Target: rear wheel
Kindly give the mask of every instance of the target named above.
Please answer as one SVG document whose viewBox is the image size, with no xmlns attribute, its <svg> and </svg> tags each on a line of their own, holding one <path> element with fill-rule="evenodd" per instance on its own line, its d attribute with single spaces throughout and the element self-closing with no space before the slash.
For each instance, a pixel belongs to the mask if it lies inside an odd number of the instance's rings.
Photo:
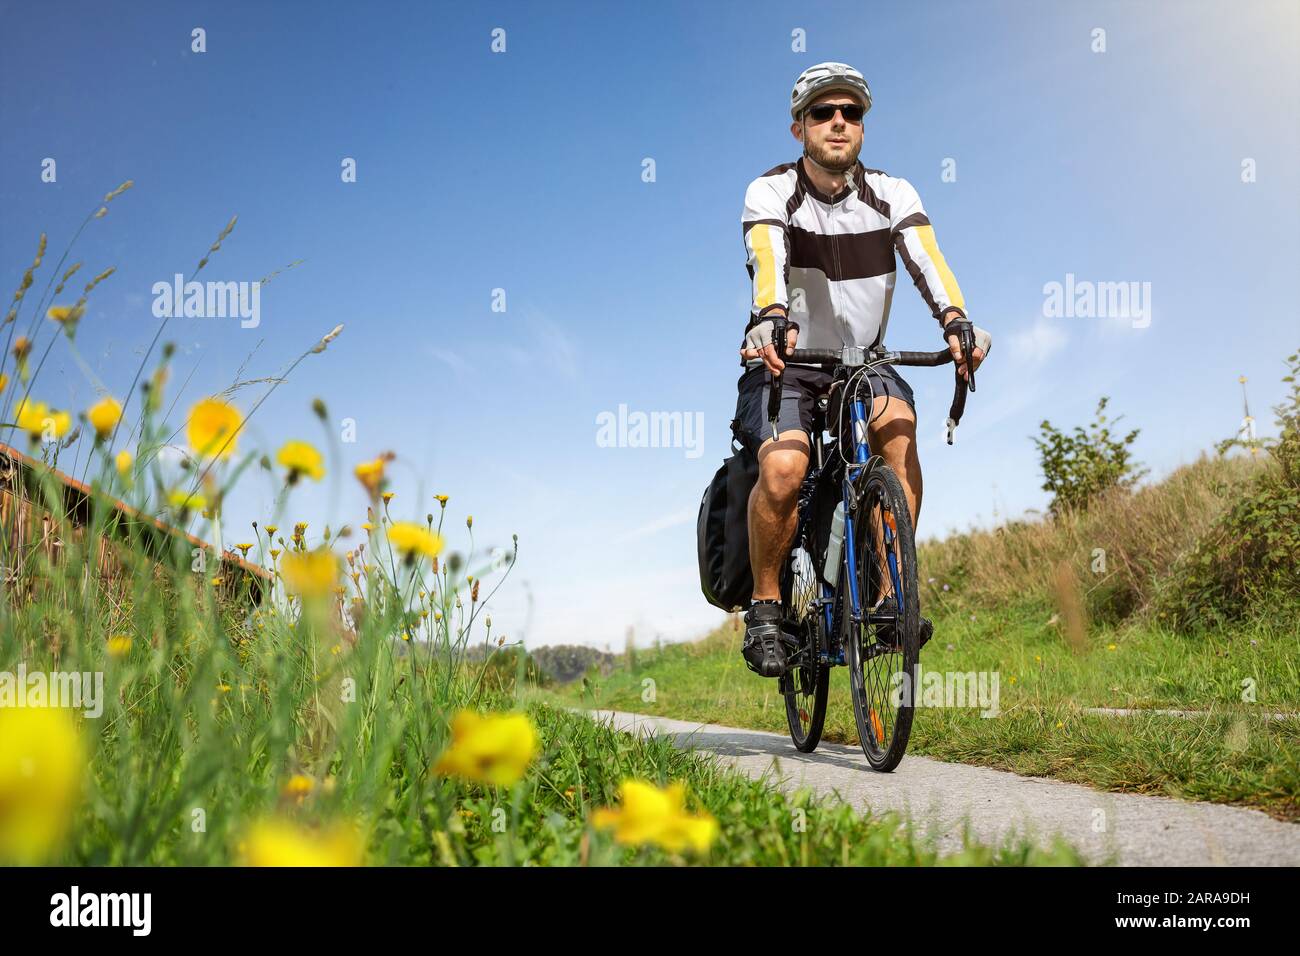
<svg viewBox="0 0 1300 956">
<path fill-rule="evenodd" d="M 853 513 L 854 553 L 861 620 L 855 623 L 848 612 L 847 557 L 842 570 L 841 597 L 847 607 L 840 617 L 859 741 L 873 770 L 892 772 L 904 755 L 912 724 L 920 622 L 914 538 L 909 508 L 898 477 L 881 461 L 857 479 L 856 506 Z"/>
<path fill-rule="evenodd" d="M 820 588 L 810 557 L 800 546 L 792 554 L 784 603 L 787 622 L 799 640 L 799 647 L 790 658 L 790 666 L 778 681 L 785 701 L 787 720 L 793 742 L 799 751 L 807 753 L 814 751 L 821 739 L 827 703 L 829 682 L 829 665 L 821 661 L 821 653 L 825 645 L 823 612 L 815 600 Z"/>
</svg>

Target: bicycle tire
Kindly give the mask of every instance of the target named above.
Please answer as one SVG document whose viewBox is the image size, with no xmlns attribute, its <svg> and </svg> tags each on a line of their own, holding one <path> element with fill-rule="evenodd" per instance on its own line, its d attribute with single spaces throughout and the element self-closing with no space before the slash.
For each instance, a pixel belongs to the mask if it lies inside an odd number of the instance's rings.
<svg viewBox="0 0 1300 956">
<path fill-rule="evenodd" d="M 781 679 L 785 701 L 785 719 L 790 729 L 790 739 L 801 753 L 811 753 L 822 740 L 822 729 L 826 723 L 826 708 L 831 686 L 831 666 L 819 659 L 819 642 L 814 635 L 820 624 L 813 622 L 820 619 L 820 614 L 810 614 L 802 638 L 809 653 L 809 661 L 791 669 Z M 788 681 L 792 689 L 784 689 Z"/>
<path fill-rule="evenodd" d="M 779 685 L 785 702 L 788 728 L 796 749 L 804 753 L 813 753 L 821 740 L 828 701 L 830 665 L 821 660 L 823 619 L 820 607 L 805 608 L 803 619 L 794 625 L 800 641 L 799 657 L 802 661 L 781 676 Z M 792 553 L 792 561 L 787 563 L 782 589 L 783 607 L 787 621 L 793 618 L 792 597 L 795 574 L 793 565 L 802 549 L 797 547 Z M 808 582 L 812 588 L 818 587 L 815 575 Z M 806 571 L 812 573 L 810 559 Z"/>
<path fill-rule="evenodd" d="M 886 512 L 893 520 L 892 532 L 901 596 L 894 628 L 896 644 L 886 645 L 879 640 L 874 623 L 854 624 L 846 608 L 840 620 L 859 742 L 871 768 L 880 772 L 892 772 L 904 756 L 912 725 L 919 649 L 920 619 L 915 547 L 910 511 L 899 478 L 880 460 L 858 477 L 854 519 L 855 539 L 854 546 L 859 592 L 864 612 L 877 603 L 880 577 L 875 533 Z M 874 664 L 886 659 L 898 665 L 898 677 L 890 676 L 888 688 L 881 669 Z M 847 602 L 848 554 L 841 567 L 841 600 Z M 897 648 L 879 654 L 884 646 Z M 892 717 L 886 733 L 885 717 Z M 897 709 L 888 709 L 892 699 Z"/>
</svg>

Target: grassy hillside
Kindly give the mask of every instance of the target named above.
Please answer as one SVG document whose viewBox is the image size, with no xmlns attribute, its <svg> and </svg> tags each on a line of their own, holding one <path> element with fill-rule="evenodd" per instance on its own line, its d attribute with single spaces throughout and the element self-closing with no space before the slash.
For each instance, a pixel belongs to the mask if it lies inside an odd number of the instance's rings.
<svg viewBox="0 0 1300 956">
<path fill-rule="evenodd" d="M 944 675 L 997 675 L 1001 712 L 991 719 L 972 707 L 919 708 L 908 752 L 1085 783 L 1107 790 L 1150 793 L 1260 807 L 1281 818 L 1300 819 L 1300 719 L 1271 720 L 1272 713 L 1300 713 L 1300 583 L 1289 587 L 1297 566 L 1283 561 L 1216 616 L 1204 617 L 1206 580 L 1219 582 L 1224 594 L 1252 577 L 1233 536 L 1218 562 L 1200 562 L 1209 542 L 1222 542 L 1244 508 L 1278 507 L 1277 488 L 1287 489 L 1284 467 L 1276 458 L 1203 458 L 1162 481 L 1132 492 L 1116 489 L 1083 511 L 964 534 L 918 548 L 924 612 L 936 620 L 935 638 L 922 654 L 922 667 Z M 571 699 L 648 713 L 785 732 L 783 703 L 774 684 L 747 672 L 739 656 L 740 624 L 738 619 L 700 642 L 638 654 L 614 674 L 565 691 Z M 845 672 L 835 669 L 825 737 L 833 741 L 857 743 Z M 1190 719 L 1150 714 L 1122 717 L 1088 713 L 1089 708 L 1180 709 L 1206 712 Z M 1297 534 L 1277 533 L 1284 556 Z"/>
</svg>

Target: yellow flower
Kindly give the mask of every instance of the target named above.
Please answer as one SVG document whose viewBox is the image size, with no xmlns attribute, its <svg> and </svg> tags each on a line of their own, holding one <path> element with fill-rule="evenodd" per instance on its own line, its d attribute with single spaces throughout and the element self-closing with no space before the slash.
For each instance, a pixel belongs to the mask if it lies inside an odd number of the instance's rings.
<svg viewBox="0 0 1300 956">
<path fill-rule="evenodd" d="M 207 506 L 206 498 L 200 494 L 187 492 L 183 489 L 178 488 L 169 493 L 168 500 L 173 509 L 183 512 L 193 510 L 203 511 Z"/>
<path fill-rule="evenodd" d="M 1015 684 L 1017 680 L 1016 676 L 1012 675 L 1009 679 L 1009 684 L 1014 685 Z"/>
<path fill-rule="evenodd" d="M 97 435 L 101 440 L 109 437 L 116 427 L 122 416 L 122 407 L 112 396 L 107 396 L 88 409 L 87 416 Z"/>
<path fill-rule="evenodd" d="M 34 442 L 43 439 L 53 440 L 63 437 L 71 427 L 71 417 L 68 412 L 53 411 L 43 402 L 37 403 L 25 398 L 18 402 L 14 410 L 15 420 L 20 430 L 26 431 Z"/>
<path fill-rule="evenodd" d="M 119 452 L 115 459 L 115 465 L 120 476 L 125 479 L 129 476 L 134 459 L 131 452 L 124 449 Z"/>
<path fill-rule="evenodd" d="M 236 444 L 235 437 L 241 423 L 240 414 L 233 406 L 217 398 L 208 398 L 199 402 L 191 409 L 187 426 L 187 439 L 190 446 L 200 458 L 218 457 L 225 460 L 234 454 Z"/>
<path fill-rule="evenodd" d="M 265 529 L 269 537 L 273 537 L 278 530 L 278 526 L 272 525 L 266 525 Z"/>
<path fill-rule="evenodd" d="M 433 559 L 441 551 L 443 544 L 442 537 L 420 525 L 410 522 L 395 522 L 388 528 L 388 540 L 408 560 L 414 560 L 419 554 Z"/>
<path fill-rule="evenodd" d="M 1117 649 L 1117 645 L 1113 643 L 1107 645 L 1107 651 L 1114 651 Z"/>
<path fill-rule="evenodd" d="M 320 452 L 309 443 L 296 440 L 286 442 L 277 453 L 277 462 L 289 470 L 288 481 L 291 485 L 296 482 L 300 476 L 305 475 L 319 482 L 324 477 L 323 458 Z"/>
<path fill-rule="evenodd" d="M 0 373 L 0 391 L 3 391 L 7 386 L 9 379 L 8 375 L 5 373 Z"/>
<path fill-rule="evenodd" d="M 521 713 L 481 715 L 467 708 L 456 715 L 452 724 L 452 741 L 435 766 L 435 772 L 508 787 L 519 781 L 538 751 L 537 734 L 529 718 Z"/>
<path fill-rule="evenodd" d="M 395 496 L 395 492 L 387 491 L 382 493 L 382 498 L 386 504 L 392 500 Z"/>
<path fill-rule="evenodd" d="M 445 508 L 450 496 L 445 495 L 434 495 L 435 499 L 441 504 L 439 505 Z"/>
<path fill-rule="evenodd" d="M 254 546 L 252 543 L 238 543 L 234 546 L 241 551 L 242 556 L 246 558 L 249 550 Z"/>
<path fill-rule="evenodd" d="M 288 779 L 282 788 L 281 795 L 286 798 L 296 799 L 300 802 L 314 790 L 315 782 L 311 777 L 301 774 L 295 774 Z"/>
<path fill-rule="evenodd" d="M 71 822 L 85 769 L 85 758 L 80 735 L 73 713 L 63 708 L 34 706 L 20 707 L 0 706 L 0 864 L 33 865 L 44 861 L 55 853 Z"/>
<path fill-rule="evenodd" d="M 340 567 L 337 555 L 329 548 L 324 547 L 311 551 L 297 551 L 286 554 L 284 562 L 280 565 L 280 573 L 288 593 L 308 599 L 319 599 L 330 595 L 337 583 Z"/>
<path fill-rule="evenodd" d="M 319 832 L 297 826 L 289 821 L 280 819 L 267 819 L 254 824 L 248 831 L 240 846 L 240 854 L 246 865 L 257 867 L 353 867 L 361 865 L 364 848 L 360 835 L 351 827 L 337 826 Z"/>
<path fill-rule="evenodd" d="M 364 462 L 356 466 L 354 473 L 363 485 L 372 496 L 377 494 L 384 479 L 386 463 L 385 458 L 381 456 L 368 462 Z"/>
<path fill-rule="evenodd" d="M 664 790 L 647 782 L 628 779 L 620 787 L 621 808 L 601 808 L 592 813 L 591 822 L 597 828 L 613 828 L 617 842 L 632 845 L 653 843 L 675 853 L 689 847 L 697 851 L 705 851 L 717 836 L 719 828 L 716 820 L 708 813 L 692 814 L 685 810 L 685 789 L 683 783 L 673 783 Z"/>
<path fill-rule="evenodd" d="M 131 637 L 126 635 L 116 635 L 109 638 L 107 642 L 107 648 L 110 658 L 119 659 L 125 656 L 129 651 L 133 642 Z"/>
<path fill-rule="evenodd" d="M 52 306 L 47 313 L 47 317 L 63 326 L 65 331 L 70 337 L 74 335 L 79 321 L 84 316 L 85 306 L 79 303 L 73 306 Z"/>
</svg>

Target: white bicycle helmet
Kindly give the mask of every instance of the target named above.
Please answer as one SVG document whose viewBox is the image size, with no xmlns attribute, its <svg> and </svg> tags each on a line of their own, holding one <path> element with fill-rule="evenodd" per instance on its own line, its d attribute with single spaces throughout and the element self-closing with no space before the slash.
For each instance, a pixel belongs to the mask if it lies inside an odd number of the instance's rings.
<svg viewBox="0 0 1300 956">
<path fill-rule="evenodd" d="M 804 109 L 818 96 L 831 91 L 843 91 L 856 97 L 861 101 L 865 111 L 869 111 L 872 101 L 870 90 L 862 74 L 847 64 L 835 62 L 822 62 L 803 71 L 796 82 L 791 95 L 791 116 L 797 121 Z"/>
</svg>

